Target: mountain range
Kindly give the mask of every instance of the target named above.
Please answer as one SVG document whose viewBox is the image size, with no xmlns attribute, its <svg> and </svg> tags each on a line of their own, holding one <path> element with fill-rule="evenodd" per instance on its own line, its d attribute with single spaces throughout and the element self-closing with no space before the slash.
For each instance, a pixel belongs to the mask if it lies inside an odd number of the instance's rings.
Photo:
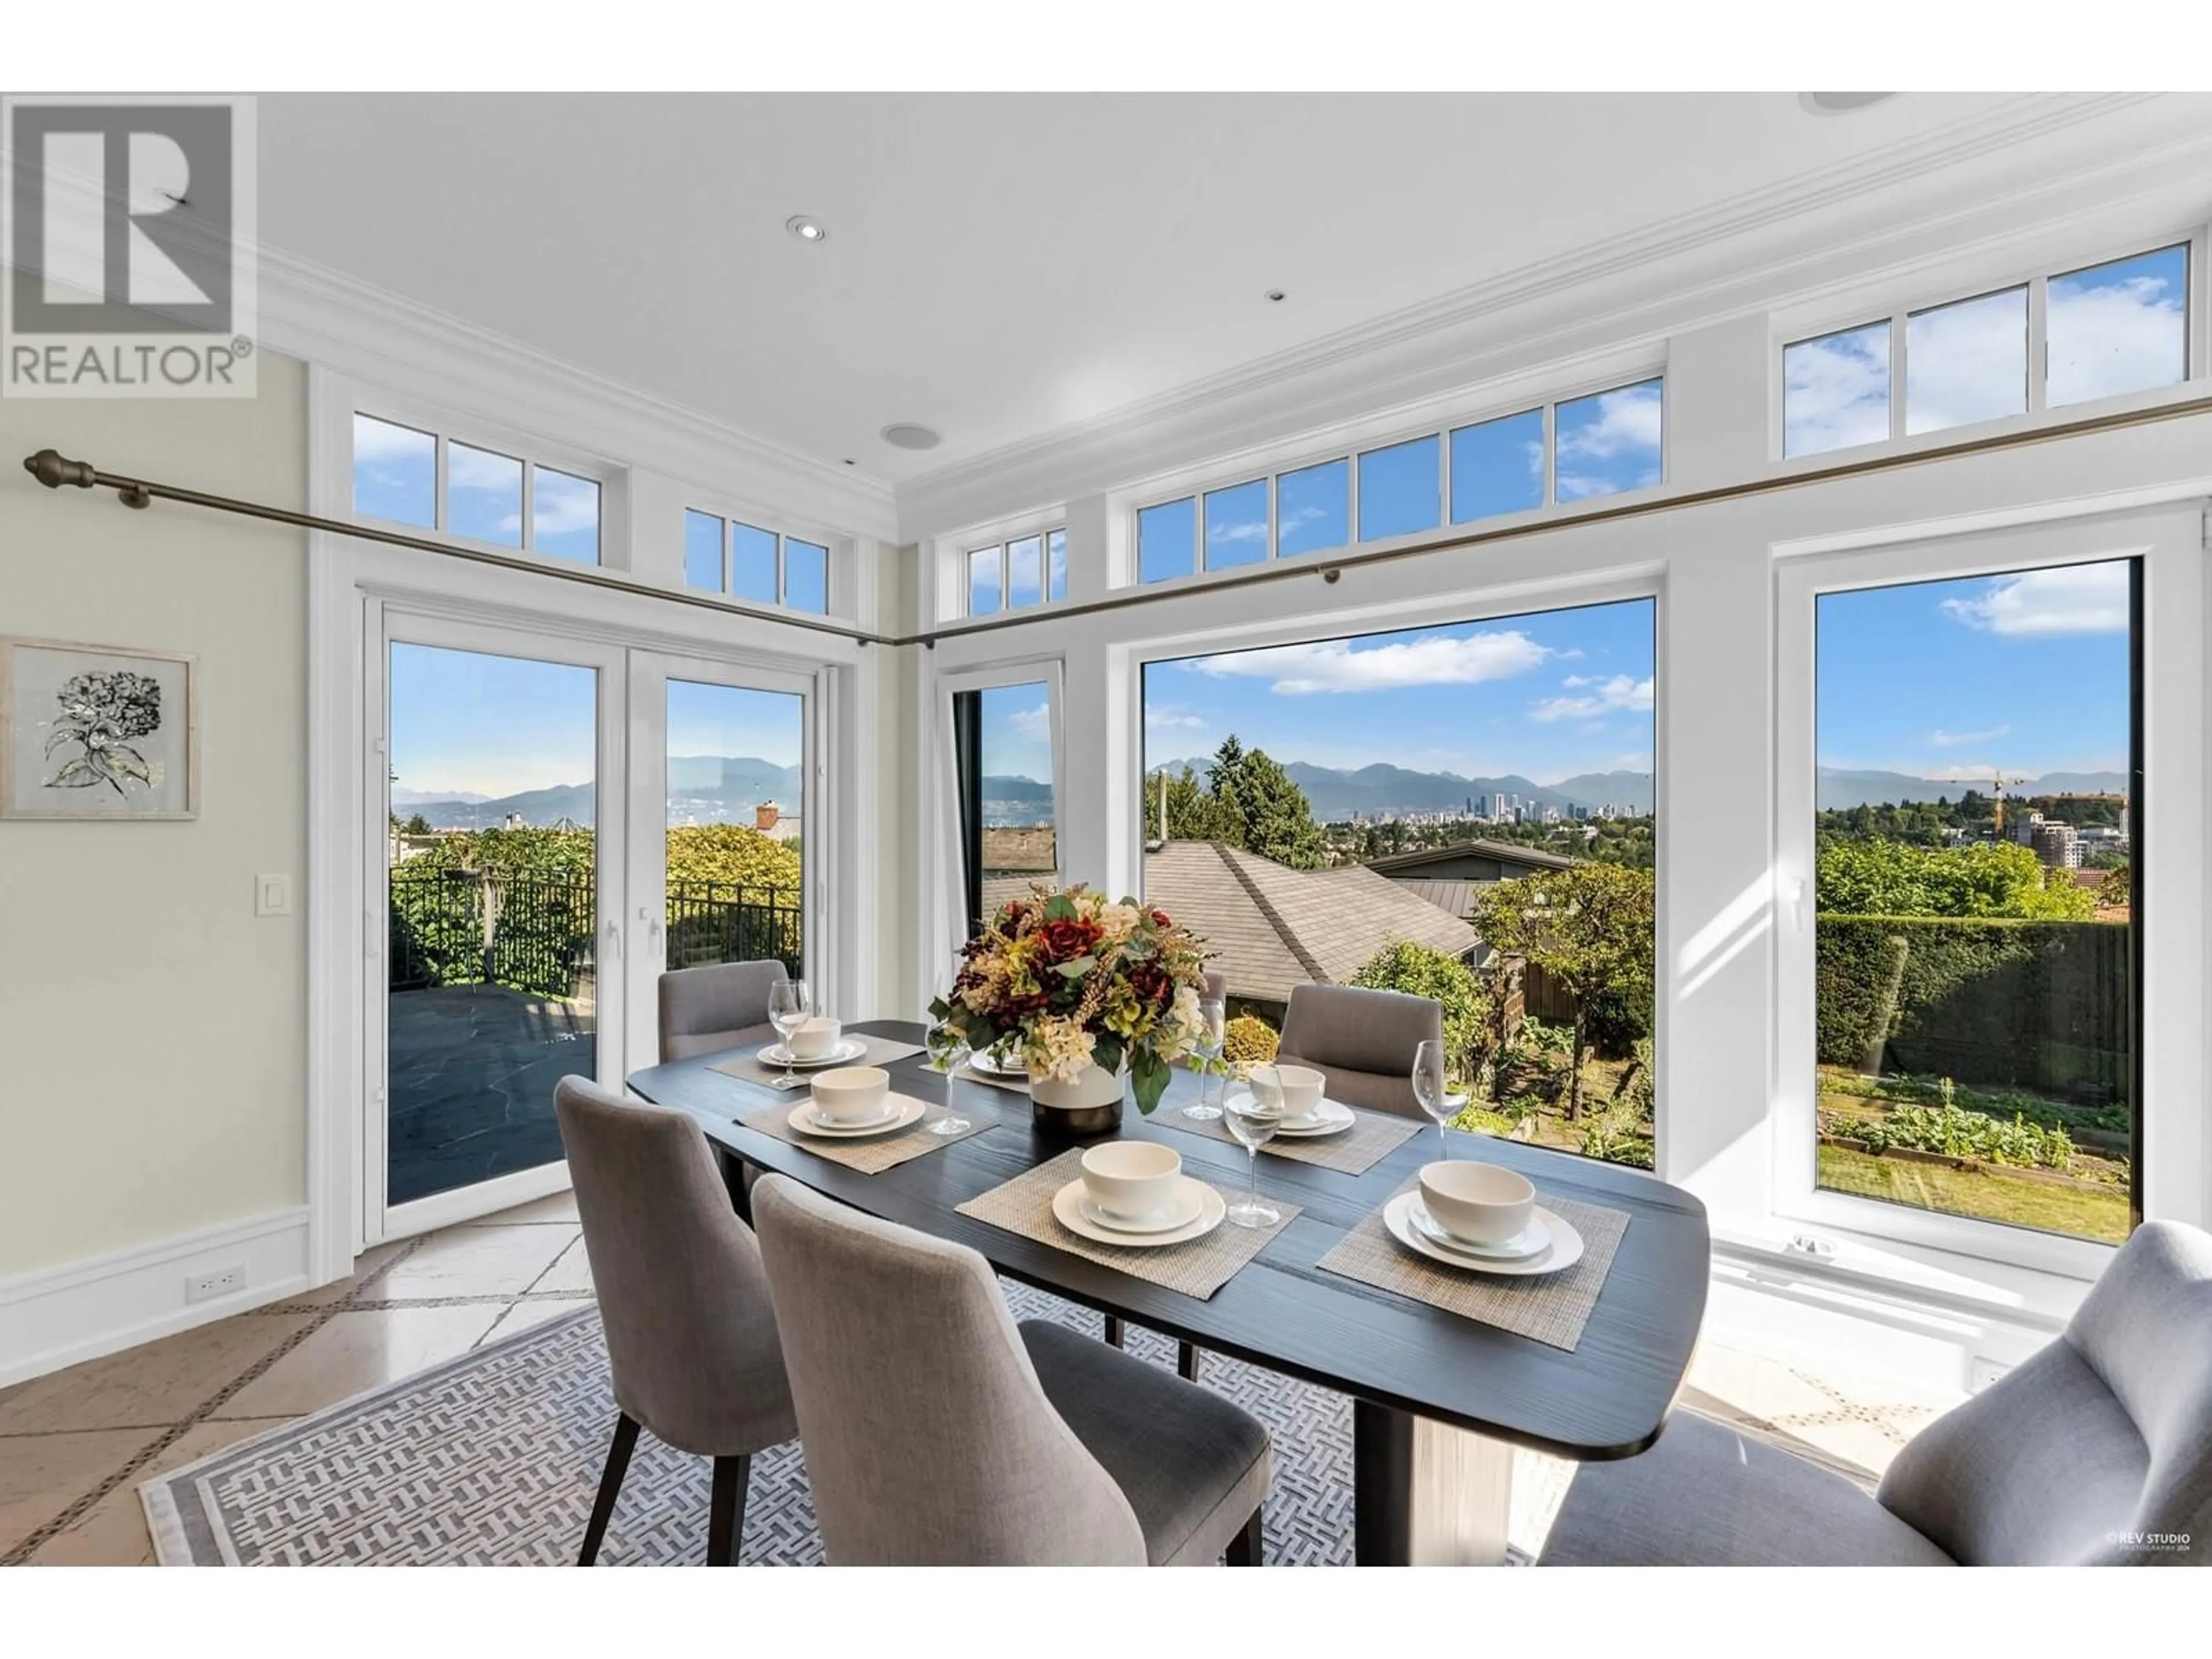
<svg viewBox="0 0 2212 1659">
<path fill-rule="evenodd" d="M 1892 771 L 1846 769 L 1820 767 L 1816 779 L 1816 807 L 1822 811 L 1856 806 L 1958 799 L 1967 790 L 1975 790 L 1986 796 L 1992 793 L 1992 777 L 1944 780 L 1924 779 Z M 2008 780 L 2004 789 L 2008 799 L 2066 793 L 2125 793 L 2127 781 L 2124 774 L 2115 771 L 2056 772 L 2018 784 Z"/>
<path fill-rule="evenodd" d="M 667 764 L 668 811 L 672 823 L 752 823 L 755 806 L 768 801 L 777 802 L 786 817 L 798 816 L 801 803 L 801 773 L 797 766 L 780 766 L 756 757 L 670 757 Z M 586 781 L 489 798 L 464 791 L 434 797 L 431 792 L 392 791 L 392 811 L 404 818 L 419 814 L 435 830 L 478 830 L 502 825 L 512 814 L 531 827 L 549 827 L 564 818 L 587 829 L 594 824 L 595 785 Z"/>
<path fill-rule="evenodd" d="M 1626 771 L 1580 774 L 1547 787 L 1518 775 L 1468 777 L 1449 772 L 1420 772 L 1380 762 L 1351 771 L 1295 762 L 1285 763 L 1285 773 L 1304 790 L 1315 818 L 1325 823 L 1358 818 L 1468 811 L 1484 797 L 1502 793 L 1564 811 L 1577 805 L 1593 810 L 1608 804 L 1636 814 L 1650 812 L 1652 790 L 1650 774 Z M 1164 763 L 1164 769 L 1173 773 L 1188 765 L 1203 780 L 1209 760 L 1196 758 Z"/>
</svg>

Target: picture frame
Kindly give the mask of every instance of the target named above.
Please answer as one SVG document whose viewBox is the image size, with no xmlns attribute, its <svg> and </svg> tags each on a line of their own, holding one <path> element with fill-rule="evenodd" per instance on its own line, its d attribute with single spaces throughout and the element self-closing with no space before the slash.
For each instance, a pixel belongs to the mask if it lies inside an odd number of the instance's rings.
<svg viewBox="0 0 2212 1659">
<path fill-rule="evenodd" d="M 0 635 L 0 819 L 75 821 L 189 821 L 199 815 L 199 763 L 197 657 L 190 653 Z"/>
</svg>

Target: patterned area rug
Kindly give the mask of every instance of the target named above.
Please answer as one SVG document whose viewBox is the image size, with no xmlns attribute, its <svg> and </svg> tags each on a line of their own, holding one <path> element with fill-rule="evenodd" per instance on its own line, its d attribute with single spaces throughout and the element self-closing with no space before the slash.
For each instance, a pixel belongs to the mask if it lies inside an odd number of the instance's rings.
<svg viewBox="0 0 2212 1659">
<path fill-rule="evenodd" d="M 597 1312 L 583 1310 L 228 1449 L 140 1487 L 162 1565 L 560 1565 L 574 1560 L 616 1417 Z M 1344 1397 L 1210 1354 L 1204 1380 L 1262 1419 L 1275 1439 L 1278 1473 L 1265 1512 L 1269 1565 L 1350 1565 L 1352 1536 L 1351 1412 Z M 600 1556 L 602 1565 L 687 1564 L 703 1559 L 709 1463 L 659 1444 L 641 1436 Z M 756 1457 L 739 1559 L 747 1565 L 816 1565 L 823 1559 L 799 1445 L 793 1443 Z M 1052 1318 L 1097 1334 L 1098 1316 L 1025 1286 L 1006 1285 L 1015 1318 Z M 1172 1367 L 1174 1345 L 1154 1333 L 1130 1328 L 1130 1352 Z"/>
</svg>

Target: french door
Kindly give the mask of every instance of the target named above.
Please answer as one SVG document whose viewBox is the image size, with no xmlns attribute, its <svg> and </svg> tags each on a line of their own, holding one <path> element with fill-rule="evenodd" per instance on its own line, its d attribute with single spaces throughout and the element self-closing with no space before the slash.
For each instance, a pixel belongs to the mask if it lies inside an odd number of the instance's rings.
<svg viewBox="0 0 2212 1659">
<path fill-rule="evenodd" d="M 664 967 L 773 956 L 803 975 L 816 929 L 805 842 L 815 779 L 815 678 L 373 604 L 364 647 L 371 830 L 365 842 L 368 952 L 381 963 L 364 978 L 363 1244 L 449 1225 L 564 1189 L 568 1183 L 552 1097 L 562 1077 L 582 1074 L 610 1086 L 658 1057 L 656 979 Z"/>
</svg>

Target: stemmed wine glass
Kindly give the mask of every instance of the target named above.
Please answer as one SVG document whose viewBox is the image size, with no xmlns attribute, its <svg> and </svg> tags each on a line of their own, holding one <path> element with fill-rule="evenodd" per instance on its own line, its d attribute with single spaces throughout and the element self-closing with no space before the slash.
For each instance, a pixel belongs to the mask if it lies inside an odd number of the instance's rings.
<svg viewBox="0 0 2212 1659">
<path fill-rule="evenodd" d="M 940 1022 L 931 1028 L 926 1038 L 927 1048 L 937 1070 L 945 1077 L 946 1114 L 928 1126 L 930 1132 L 943 1137 L 965 1133 L 971 1126 L 969 1121 L 950 1109 L 957 1072 L 969 1060 L 972 1048 L 963 1031 L 949 1022 Z"/>
<path fill-rule="evenodd" d="M 771 988 L 769 1001 L 769 1018 L 782 1041 L 786 1068 L 778 1087 L 796 1087 L 800 1081 L 794 1070 L 795 1055 L 790 1046 L 793 1036 L 811 1014 L 811 1000 L 807 984 L 804 980 L 787 979 L 775 982 Z"/>
<path fill-rule="evenodd" d="M 1443 1131 L 1456 1113 L 1447 1090 L 1443 1044 L 1433 1040 L 1425 1040 L 1418 1044 L 1411 1070 L 1411 1084 L 1417 1103 L 1438 1125 L 1443 1158 L 1449 1158 L 1449 1144 Z"/>
<path fill-rule="evenodd" d="M 1223 1115 L 1221 1106 L 1209 1103 L 1209 1097 L 1218 1089 L 1225 1091 L 1225 1071 L 1221 1061 L 1225 1042 L 1225 1006 L 1222 998 L 1202 998 L 1198 1006 L 1202 1030 L 1193 1048 L 1200 1062 L 1199 1101 L 1182 1109 L 1185 1117 L 1201 1121 L 1217 1120 Z M 1216 1077 L 1224 1079 L 1217 1085 Z"/>
<path fill-rule="evenodd" d="M 1258 1186 L 1257 1150 L 1273 1138 L 1283 1117 L 1283 1097 L 1279 1076 L 1272 1066 L 1255 1066 L 1249 1079 L 1249 1090 L 1224 1098 L 1223 1117 L 1234 1139 L 1247 1149 L 1250 1167 L 1249 1194 L 1226 1208 L 1226 1219 L 1240 1226 L 1254 1229 L 1273 1225 L 1281 1218 L 1279 1211 L 1261 1200 Z"/>
</svg>

